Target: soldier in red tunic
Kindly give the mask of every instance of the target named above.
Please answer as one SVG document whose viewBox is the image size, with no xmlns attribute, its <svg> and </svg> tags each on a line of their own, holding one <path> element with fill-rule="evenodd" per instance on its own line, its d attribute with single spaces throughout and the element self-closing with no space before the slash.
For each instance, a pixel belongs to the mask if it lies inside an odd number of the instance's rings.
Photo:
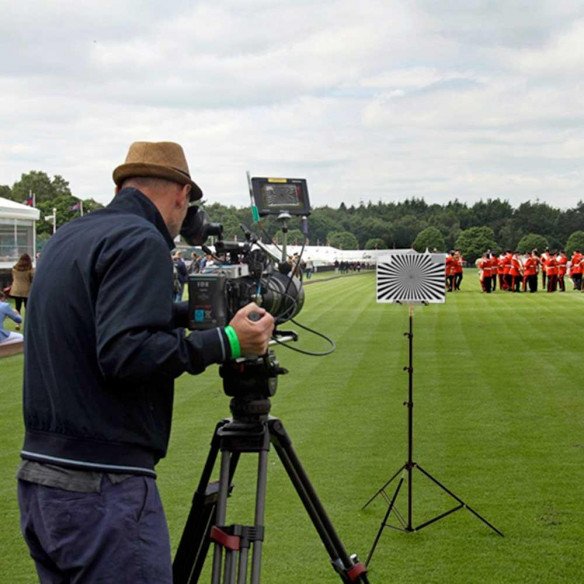
<svg viewBox="0 0 584 584">
<path fill-rule="evenodd" d="M 558 267 L 558 284 L 560 291 L 565 291 L 565 276 L 567 272 L 567 267 L 568 259 L 564 251 L 560 249 L 560 251 L 557 255 L 556 259 Z"/>
</svg>

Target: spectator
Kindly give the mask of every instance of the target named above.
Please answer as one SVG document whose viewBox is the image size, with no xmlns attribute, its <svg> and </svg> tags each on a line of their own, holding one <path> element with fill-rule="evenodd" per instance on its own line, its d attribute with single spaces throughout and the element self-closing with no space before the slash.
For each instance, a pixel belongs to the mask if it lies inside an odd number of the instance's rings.
<svg viewBox="0 0 584 584">
<path fill-rule="evenodd" d="M 26 308 L 34 273 L 31 258 L 29 254 L 25 253 L 20 256 L 18 262 L 12 267 L 12 283 L 10 292 L 10 296 L 15 299 L 15 307 L 17 312 L 20 313 L 23 305 Z M 17 330 L 20 328 L 17 325 Z"/>
<path fill-rule="evenodd" d="M 0 344 L 10 344 L 23 341 L 23 337 L 22 334 L 10 331 L 4 328 L 4 324 L 5 318 L 9 318 L 19 325 L 22 321 L 20 314 L 11 307 L 4 292 L 0 290 Z"/>
<path fill-rule="evenodd" d="M 175 266 L 178 281 L 178 285 L 175 291 L 175 302 L 181 302 L 184 290 L 184 286 L 188 278 L 188 273 L 186 265 L 182 257 L 182 252 L 178 251 L 173 255 L 174 268 Z"/>
<path fill-rule="evenodd" d="M 189 275 L 199 273 L 200 268 L 198 255 L 194 252 L 191 255 L 191 262 L 189 266 L 188 267 L 188 273 Z"/>
</svg>

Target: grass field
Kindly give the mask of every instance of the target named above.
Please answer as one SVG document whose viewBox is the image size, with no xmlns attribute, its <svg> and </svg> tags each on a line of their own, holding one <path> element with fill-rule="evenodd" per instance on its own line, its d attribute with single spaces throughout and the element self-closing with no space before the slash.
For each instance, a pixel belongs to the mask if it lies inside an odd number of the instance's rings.
<svg viewBox="0 0 584 584">
<path fill-rule="evenodd" d="M 461 292 L 448 295 L 446 304 L 414 308 L 414 459 L 506 535 L 501 538 L 466 510 L 459 511 L 418 532 L 409 534 L 385 528 L 370 565 L 371 584 L 412 583 L 576 583 L 584 581 L 584 294 L 571 291 L 561 294 L 481 294 L 474 270 L 467 271 Z M 278 358 L 291 374 L 281 377 L 271 412 L 283 420 L 300 458 L 348 551 L 365 559 L 388 505 L 380 496 L 363 512 L 360 508 L 407 459 L 407 376 L 406 372 L 408 307 L 375 304 L 375 279 L 372 273 L 316 282 L 306 287 L 307 301 L 298 320 L 334 338 L 338 350 L 325 358 L 307 357 L 279 347 Z M 159 466 L 159 485 L 167 513 L 173 545 L 177 545 L 216 422 L 228 414 L 228 403 L 215 368 L 198 377 L 182 376 L 177 382 L 174 424 L 169 455 Z M 262 580 L 265 584 L 322 583 L 340 582 L 274 451 L 270 454 Z M 14 476 L 22 437 L 20 395 L 22 356 L 0 360 L 1 453 L 0 500 L 0 583 L 34 583 L 34 569 L 19 535 Z M 250 522 L 255 486 L 255 457 L 244 455 L 236 476 L 234 494 L 229 503 L 229 522 Z M 414 525 L 418 524 L 452 507 L 452 500 L 420 474 L 414 473 Z M 305 349 L 323 350 L 323 341 L 302 332 L 300 344 Z M 406 514 L 405 489 L 398 499 L 398 510 Z"/>
</svg>

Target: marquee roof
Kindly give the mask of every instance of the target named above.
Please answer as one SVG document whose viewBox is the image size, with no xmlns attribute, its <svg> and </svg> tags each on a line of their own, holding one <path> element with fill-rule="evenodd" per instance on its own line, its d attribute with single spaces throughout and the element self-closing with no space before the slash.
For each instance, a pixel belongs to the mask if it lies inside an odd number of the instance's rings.
<svg viewBox="0 0 584 584">
<path fill-rule="evenodd" d="M 37 209 L 11 200 L 0 197 L 0 218 L 2 218 L 32 220 L 40 220 L 40 211 Z"/>
</svg>

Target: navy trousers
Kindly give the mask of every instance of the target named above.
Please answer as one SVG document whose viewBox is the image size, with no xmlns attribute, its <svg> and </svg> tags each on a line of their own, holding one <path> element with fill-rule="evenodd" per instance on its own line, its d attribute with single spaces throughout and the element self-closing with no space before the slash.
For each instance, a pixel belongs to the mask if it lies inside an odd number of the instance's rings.
<svg viewBox="0 0 584 584">
<path fill-rule="evenodd" d="M 21 527 L 42 584 L 143 584 L 172 584 L 170 540 L 165 517 L 155 480 L 151 477 L 135 476 L 115 484 L 103 477 L 100 492 L 86 493 L 74 492 L 18 480 L 18 494 L 21 513 Z"/>
</svg>

